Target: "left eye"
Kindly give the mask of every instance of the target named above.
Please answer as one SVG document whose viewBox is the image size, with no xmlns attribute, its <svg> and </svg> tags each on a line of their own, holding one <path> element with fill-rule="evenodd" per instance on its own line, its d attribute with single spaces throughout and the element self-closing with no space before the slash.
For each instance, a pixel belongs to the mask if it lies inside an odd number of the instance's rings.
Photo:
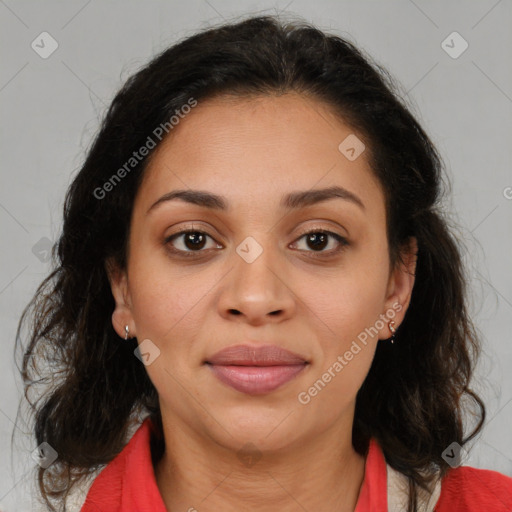
<svg viewBox="0 0 512 512">
<path fill-rule="evenodd" d="M 343 249 L 344 246 L 348 244 L 347 240 L 339 234 L 329 231 L 316 230 L 312 230 L 303 234 L 298 240 L 301 240 L 305 238 L 306 244 L 313 248 L 312 252 L 333 253 L 337 252 Z M 340 247 L 332 249 L 324 250 L 329 244 L 328 238 L 335 239 Z"/>
</svg>

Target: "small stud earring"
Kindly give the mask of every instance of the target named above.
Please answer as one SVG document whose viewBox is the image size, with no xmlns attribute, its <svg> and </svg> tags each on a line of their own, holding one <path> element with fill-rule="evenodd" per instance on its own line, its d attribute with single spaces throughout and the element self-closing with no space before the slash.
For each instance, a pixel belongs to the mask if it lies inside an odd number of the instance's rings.
<svg viewBox="0 0 512 512">
<path fill-rule="evenodd" d="M 390 321 L 388 324 L 389 330 L 391 331 L 392 335 L 390 339 L 390 340 L 393 345 L 394 341 L 396 330 L 394 326 L 395 322 L 394 321 Z"/>
<path fill-rule="evenodd" d="M 127 340 L 129 335 L 129 329 L 128 325 L 125 325 L 125 338 L 123 339 Z"/>
</svg>

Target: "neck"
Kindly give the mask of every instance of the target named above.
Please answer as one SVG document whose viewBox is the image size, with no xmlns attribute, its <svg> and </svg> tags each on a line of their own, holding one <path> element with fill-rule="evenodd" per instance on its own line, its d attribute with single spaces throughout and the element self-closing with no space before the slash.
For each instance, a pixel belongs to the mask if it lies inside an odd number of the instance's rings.
<svg viewBox="0 0 512 512">
<path fill-rule="evenodd" d="M 307 510 L 338 512 L 354 512 L 364 476 L 365 459 L 353 449 L 350 435 L 340 436 L 340 431 L 335 429 L 283 449 L 249 453 L 245 455 L 196 436 L 189 428 L 169 424 L 163 421 L 166 450 L 155 466 L 156 481 L 167 509 L 172 512 L 181 510 L 206 512 L 222 510 L 226 512 L 249 510 L 256 512 L 293 512 Z"/>
</svg>

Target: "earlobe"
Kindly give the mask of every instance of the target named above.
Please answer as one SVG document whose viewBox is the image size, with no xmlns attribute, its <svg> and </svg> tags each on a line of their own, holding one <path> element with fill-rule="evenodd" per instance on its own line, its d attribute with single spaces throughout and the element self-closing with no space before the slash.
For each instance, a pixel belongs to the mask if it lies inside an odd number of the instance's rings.
<svg viewBox="0 0 512 512">
<path fill-rule="evenodd" d="M 112 314 L 112 324 L 115 331 L 121 338 L 125 339 L 126 335 L 126 327 L 128 326 L 129 332 L 131 337 L 136 337 L 136 331 L 131 309 L 131 303 L 127 275 L 125 270 L 121 270 L 113 261 L 109 260 L 105 263 L 105 267 L 110 284 L 113 297 L 115 301 L 115 308 Z"/>
<path fill-rule="evenodd" d="M 388 288 L 388 294 L 386 300 L 386 317 L 388 311 L 393 310 L 392 318 L 394 322 L 393 327 L 397 330 L 402 322 L 410 303 L 415 279 L 417 256 L 417 238 L 411 237 L 407 243 L 401 248 L 401 261 L 398 262 L 390 277 Z M 387 332 L 383 334 L 383 338 L 389 338 L 393 333 L 391 329 L 386 325 L 386 331 L 389 331 L 389 337 Z"/>
</svg>

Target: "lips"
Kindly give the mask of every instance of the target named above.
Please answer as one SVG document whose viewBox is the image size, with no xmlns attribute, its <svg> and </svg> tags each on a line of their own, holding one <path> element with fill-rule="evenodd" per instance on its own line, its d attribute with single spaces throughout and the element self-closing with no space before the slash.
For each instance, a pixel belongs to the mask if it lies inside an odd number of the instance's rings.
<svg viewBox="0 0 512 512">
<path fill-rule="evenodd" d="M 304 364 L 308 361 L 301 356 L 275 345 L 252 346 L 248 345 L 238 345 L 229 347 L 218 352 L 205 362 L 216 365 L 264 366 Z"/>
<path fill-rule="evenodd" d="M 280 387 L 291 380 L 305 369 L 310 362 L 304 357 L 275 345 L 254 346 L 244 345 L 235 345 L 222 350 L 204 362 L 220 381 L 238 391 L 252 395 L 268 393 Z"/>
</svg>

